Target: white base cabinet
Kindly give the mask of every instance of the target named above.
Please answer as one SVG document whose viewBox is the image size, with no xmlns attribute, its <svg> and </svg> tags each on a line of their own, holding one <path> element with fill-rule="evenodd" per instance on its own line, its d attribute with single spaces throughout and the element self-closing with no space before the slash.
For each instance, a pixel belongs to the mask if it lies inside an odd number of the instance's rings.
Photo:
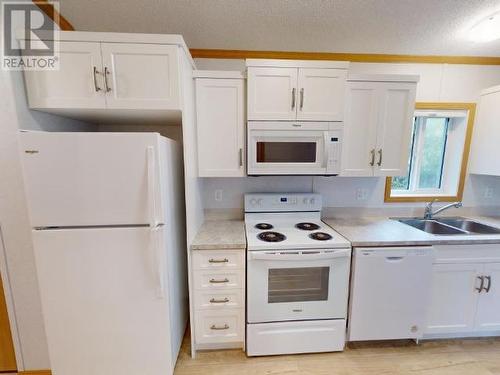
<svg viewBox="0 0 500 375">
<path fill-rule="evenodd" d="M 481 335 L 485 333 L 500 333 L 500 245 L 461 245 L 459 246 L 435 246 L 436 256 L 433 267 L 431 300 L 428 306 L 425 335 L 431 337 L 449 337 Z"/>
<path fill-rule="evenodd" d="M 418 76 L 378 75 L 354 75 L 348 77 L 346 100 L 346 110 L 344 128 L 344 140 L 342 149 L 341 176 L 397 176 L 404 175 L 407 171 L 408 165 L 409 149 L 411 141 L 412 121 L 415 107 L 416 87 L 418 80 Z"/>
<path fill-rule="evenodd" d="M 196 100 L 197 122 L 198 162 L 198 177 L 243 177 L 245 173 L 245 109 L 245 80 L 240 72 L 210 72 L 196 71 Z"/>
<path fill-rule="evenodd" d="M 195 349 L 204 349 L 243 348 L 245 339 L 245 249 L 225 250 L 192 250 L 192 266 L 194 297 L 194 323 Z"/>
</svg>

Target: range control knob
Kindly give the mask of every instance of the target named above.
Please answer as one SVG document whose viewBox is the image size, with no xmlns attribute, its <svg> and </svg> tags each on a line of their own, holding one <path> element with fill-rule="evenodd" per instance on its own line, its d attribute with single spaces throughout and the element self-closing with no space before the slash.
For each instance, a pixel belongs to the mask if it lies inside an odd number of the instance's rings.
<svg viewBox="0 0 500 375">
<path fill-rule="evenodd" d="M 308 198 L 303 198 L 303 202 L 304 204 L 308 204 Z"/>
<path fill-rule="evenodd" d="M 309 202 L 312 206 L 313 205 L 315 204 L 315 199 L 313 198 L 311 198 Z"/>
<path fill-rule="evenodd" d="M 261 205 L 263 201 L 262 199 L 258 199 L 257 201 L 257 205 Z"/>
<path fill-rule="evenodd" d="M 254 198 L 253 197 L 250 201 L 251 206 L 252 205 L 256 205 L 257 204 L 257 200 Z"/>
</svg>

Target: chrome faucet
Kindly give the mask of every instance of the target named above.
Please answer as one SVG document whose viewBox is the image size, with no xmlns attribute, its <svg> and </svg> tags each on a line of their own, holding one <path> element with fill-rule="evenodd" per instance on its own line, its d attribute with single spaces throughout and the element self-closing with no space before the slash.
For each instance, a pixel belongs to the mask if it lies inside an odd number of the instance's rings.
<svg viewBox="0 0 500 375">
<path fill-rule="evenodd" d="M 440 208 L 434 211 L 433 210 L 432 208 L 434 203 L 439 200 L 435 199 L 434 200 L 428 203 L 425 208 L 424 219 L 425 219 L 429 220 L 433 218 L 433 216 L 443 211 L 452 207 L 459 208 L 463 206 L 462 202 L 457 202 L 451 203 Z"/>
</svg>

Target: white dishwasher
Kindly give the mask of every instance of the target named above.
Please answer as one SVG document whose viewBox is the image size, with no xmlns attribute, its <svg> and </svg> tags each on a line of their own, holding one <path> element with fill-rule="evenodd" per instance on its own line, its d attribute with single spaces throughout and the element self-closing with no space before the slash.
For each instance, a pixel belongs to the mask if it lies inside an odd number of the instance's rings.
<svg viewBox="0 0 500 375">
<path fill-rule="evenodd" d="M 348 341 L 354 341 L 417 338 L 422 337 L 427 306 L 430 295 L 432 274 L 433 250 L 431 246 L 425 247 L 354 248 L 348 323 Z"/>
</svg>

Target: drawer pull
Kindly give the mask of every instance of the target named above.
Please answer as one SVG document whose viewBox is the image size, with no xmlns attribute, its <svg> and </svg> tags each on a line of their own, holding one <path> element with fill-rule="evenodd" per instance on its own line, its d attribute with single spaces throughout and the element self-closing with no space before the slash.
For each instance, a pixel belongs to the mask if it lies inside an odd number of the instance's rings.
<svg viewBox="0 0 500 375">
<path fill-rule="evenodd" d="M 211 330 L 226 330 L 230 328 L 229 325 L 226 324 L 225 323 L 223 327 L 217 327 L 215 324 L 210 327 Z"/>
<path fill-rule="evenodd" d="M 226 296 L 224 299 L 213 299 L 215 298 L 210 299 L 210 303 L 225 303 L 229 302 L 229 300 Z"/>
<path fill-rule="evenodd" d="M 229 281 L 230 280 L 226 278 L 222 280 L 212 279 L 209 280 L 210 283 L 228 283 Z"/>
<path fill-rule="evenodd" d="M 214 259 L 210 258 L 212 259 L 209 259 L 209 263 L 227 263 L 230 261 L 226 258 L 222 259 L 223 260 Z"/>
</svg>

